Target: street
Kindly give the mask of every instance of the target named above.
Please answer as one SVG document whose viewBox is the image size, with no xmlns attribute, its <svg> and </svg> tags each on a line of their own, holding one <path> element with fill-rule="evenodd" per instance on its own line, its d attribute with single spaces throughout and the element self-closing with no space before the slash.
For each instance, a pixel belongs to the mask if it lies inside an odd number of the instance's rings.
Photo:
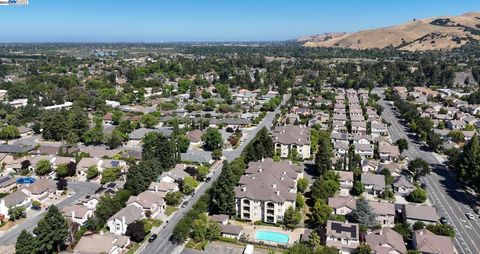
<svg viewBox="0 0 480 254">
<path fill-rule="evenodd" d="M 0 234 L 0 245 L 8 245 L 15 244 L 18 236 L 20 235 L 21 231 L 25 229 L 31 232 L 35 227 L 45 212 L 45 210 L 32 218 L 29 218 L 23 223 Z M 74 191 L 75 195 L 62 201 L 56 205 L 60 210 L 64 207 L 72 204 L 77 200 L 89 194 L 94 194 L 95 190 L 101 185 L 91 182 L 68 182 L 68 188 Z"/>
<path fill-rule="evenodd" d="M 166 225 L 157 232 L 158 236 L 157 240 L 151 243 L 147 243 L 146 247 L 138 251 L 138 253 L 142 253 L 149 254 L 153 253 L 160 254 L 170 254 L 178 246 L 169 241 L 169 240 L 175 226 L 192 206 L 193 206 L 204 193 L 217 179 L 221 172 L 221 168 L 222 164 L 219 165 L 213 169 L 213 173 L 209 182 L 204 184 L 197 190 L 196 190 L 194 195 L 189 201 L 188 206 L 184 208 L 180 207 Z M 229 161 L 231 161 L 240 156 L 245 147 L 248 145 L 258 132 L 258 131 L 264 127 L 270 129 L 276 114 L 279 113 L 279 106 L 275 111 L 269 112 L 254 131 L 250 132 L 250 135 L 235 150 L 229 151 L 225 151 L 223 156 Z M 289 98 L 289 95 L 285 95 L 281 104 L 284 105 Z"/>
<path fill-rule="evenodd" d="M 462 187 L 458 185 L 446 166 L 439 160 L 439 156 L 434 156 L 434 153 L 421 150 L 419 145 L 413 142 L 407 134 L 406 127 L 400 124 L 393 112 L 392 107 L 382 100 L 379 102 L 384 108 L 382 115 L 385 120 L 390 123 L 389 131 L 394 142 L 402 138 L 408 140 L 409 146 L 408 150 L 403 152 L 410 160 L 419 157 L 430 163 L 432 170 L 431 174 L 421 179 L 426 185 L 429 196 L 440 217 L 445 217 L 450 225 L 454 227 L 456 233 L 455 242 L 456 247 L 459 253 L 472 254 L 480 253 L 480 227 L 478 215 L 474 221 L 467 219 L 465 215 L 468 212 L 474 213 L 470 206 L 474 197 L 462 190 Z"/>
</svg>

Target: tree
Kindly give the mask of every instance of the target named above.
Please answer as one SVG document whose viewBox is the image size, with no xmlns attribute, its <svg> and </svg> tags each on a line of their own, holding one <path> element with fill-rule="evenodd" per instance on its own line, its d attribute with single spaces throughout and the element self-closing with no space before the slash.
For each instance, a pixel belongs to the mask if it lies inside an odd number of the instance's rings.
<svg viewBox="0 0 480 254">
<path fill-rule="evenodd" d="M 372 252 L 371 248 L 367 243 L 364 243 L 360 244 L 357 248 L 357 254 L 371 254 Z"/>
<path fill-rule="evenodd" d="M 144 114 L 141 119 L 140 122 L 145 126 L 143 127 L 149 128 L 153 128 L 159 121 L 158 117 L 157 117 L 152 114 Z"/>
<path fill-rule="evenodd" d="M 200 214 L 196 220 L 194 220 L 191 226 L 192 230 L 191 235 L 194 241 L 197 242 L 201 242 L 205 240 L 206 238 L 208 227 L 208 217 L 204 214 Z"/>
<path fill-rule="evenodd" d="M 286 227 L 292 229 L 296 228 L 300 222 L 301 218 L 301 214 L 299 210 L 298 212 L 293 206 L 289 206 L 285 212 L 284 215 L 283 222 Z"/>
<path fill-rule="evenodd" d="M 427 136 L 427 144 L 430 148 L 434 150 L 438 150 L 438 149 L 443 143 L 443 141 L 440 135 L 433 132 L 429 132 Z"/>
<path fill-rule="evenodd" d="M 131 240 L 138 243 L 143 241 L 145 237 L 146 236 L 145 231 L 144 223 L 141 221 L 136 221 L 134 222 L 129 224 L 127 227 L 125 235 L 130 237 Z"/>
<path fill-rule="evenodd" d="M 356 209 L 354 209 L 351 213 L 352 217 L 355 221 L 368 227 L 371 228 L 377 225 L 376 218 L 375 214 L 372 209 L 368 202 L 364 199 L 363 198 L 358 200 L 357 199 Z"/>
<path fill-rule="evenodd" d="M 318 152 L 315 158 L 315 164 L 319 173 L 322 174 L 326 171 L 332 169 L 332 165 L 331 158 L 333 153 L 330 139 L 330 133 L 326 131 L 320 131 L 319 134 Z"/>
<path fill-rule="evenodd" d="M 209 172 L 209 168 L 205 166 L 201 165 L 202 166 L 198 166 L 196 170 L 197 170 L 196 175 L 197 176 L 195 176 L 198 181 L 203 181 L 205 180 L 207 175 Z"/>
<path fill-rule="evenodd" d="M 411 232 L 410 225 L 407 223 L 398 223 L 394 225 L 393 230 L 400 234 L 403 238 L 405 242 L 406 241 L 411 237 Z"/>
<path fill-rule="evenodd" d="M 459 175 L 462 180 L 471 185 L 478 192 L 480 192 L 480 144 L 479 140 L 478 135 L 474 135 L 469 142 L 467 142 L 463 148 L 463 150 L 458 159 L 458 161 L 456 166 L 458 170 Z"/>
<path fill-rule="evenodd" d="M 221 134 L 218 129 L 213 128 L 209 128 L 202 136 L 201 138 L 204 143 L 204 146 L 205 150 L 209 151 L 213 151 L 222 147 L 222 138 Z"/>
<path fill-rule="evenodd" d="M 50 162 L 47 160 L 41 160 L 37 163 L 36 167 L 35 172 L 37 175 L 43 176 L 49 174 L 52 170 L 52 168 Z"/>
<path fill-rule="evenodd" d="M 15 253 L 18 254 L 28 254 L 37 253 L 36 239 L 33 235 L 24 229 L 18 237 L 16 242 L 15 249 Z"/>
<path fill-rule="evenodd" d="M 92 179 L 98 176 L 99 174 L 99 172 L 96 166 L 94 165 L 88 168 L 86 173 L 87 179 L 91 180 Z"/>
<path fill-rule="evenodd" d="M 108 182 L 112 182 L 116 181 L 120 173 L 120 168 L 115 167 L 113 168 L 106 168 L 102 173 L 101 184 L 104 184 Z"/>
<path fill-rule="evenodd" d="M 188 137 L 184 135 L 181 135 L 177 137 L 177 147 L 180 153 L 184 153 L 187 152 L 188 149 L 190 144 L 190 141 Z"/>
<path fill-rule="evenodd" d="M 115 129 L 109 136 L 106 143 L 110 149 L 114 149 L 121 146 L 125 139 L 120 131 L 119 131 Z"/>
<path fill-rule="evenodd" d="M 165 199 L 166 204 L 170 206 L 177 206 L 181 203 L 183 195 L 180 191 L 171 191 L 166 194 L 164 199 Z"/>
<path fill-rule="evenodd" d="M 185 176 L 183 180 L 181 186 L 181 190 L 183 194 L 189 195 L 194 192 L 195 189 L 198 185 L 198 183 L 193 177 L 189 176 Z"/>
<path fill-rule="evenodd" d="M 413 228 L 414 232 L 415 230 L 424 229 L 425 227 L 425 223 L 421 222 L 422 221 L 418 221 L 413 224 Z"/>
<path fill-rule="evenodd" d="M 407 140 L 402 138 L 403 139 L 400 139 L 396 141 L 396 145 L 398 146 L 400 153 L 401 153 L 406 150 L 408 150 L 409 146 L 408 142 Z"/>
<path fill-rule="evenodd" d="M 453 142 L 459 143 L 463 142 L 465 137 L 464 136 L 463 132 L 459 130 L 453 130 L 448 133 L 448 137 L 450 137 L 451 138 Z"/>
<path fill-rule="evenodd" d="M 425 202 L 427 198 L 427 194 L 426 191 L 421 188 L 417 188 L 411 192 L 408 197 L 408 200 L 415 203 L 423 203 Z"/>
<path fill-rule="evenodd" d="M 297 185 L 297 191 L 301 193 L 304 193 L 308 187 L 309 182 L 308 181 L 306 178 L 302 178 L 298 180 Z"/>
<path fill-rule="evenodd" d="M 417 158 L 409 162 L 407 169 L 410 173 L 412 176 L 414 180 L 418 180 L 419 177 L 427 175 L 431 172 L 430 166 L 428 162 L 420 158 Z"/>
<path fill-rule="evenodd" d="M 39 221 L 37 227 L 32 231 L 36 235 L 36 239 L 38 243 L 39 252 L 47 253 L 60 252 L 60 247 L 66 239 L 68 235 L 68 223 L 62 215 L 56 206 L 51 205 L 48 210 L 44 217 Z"/>
<path fill-rule="evenodd" d="M 216 222 L 209 221 L 208 226 L 206 237 L 207 240 L 212 241 L 217 239 L 220 238 L 221 234 L 221 230 L 220 225 Z"/>
<path fill-rule="evenodd" d="M 212 210 L 217 213 L 222 214 L 234 215 L 236 212 L 235 196 L 234 187 L 236 183 L 235 175 L 232 170 L 233 164 L 232 161 L 232 166 L 226 161 L 225 161 L 220 175 L 213 189 L 212 194 Z"/>
<path fill-rule="evenodd" d="M 90 144 L 98 144 L 103 143 L 104 139 L 103 128 L 103 122 L 102 118 L 99 117 L 95 117 L 94 122 L 95 123 L 93 128 L 83 133 L 82 138 L 85 143 Z"/>
<path fill-rule="evenodd" d="M 143 144 L 142 159 L 145 161 L 149 161 L 150 165 L 153 165 L 158 168 L 154 170 L 158 173 L 162 170 L 172 168 L 174 167 L 176 163 L 175 144 L 170 139 L 166 137 L 162 134 L 157 132 L 150 132 L 145 136 L 143 140 Z"/>
<path fill-rule="evenodd" d="M 217 149 L 213 150 L 211 155 L 213 160 L 220 160 L 222 156 L 222 150 L 220 149 Z"/>
<path fill-rule="evenodd" d="M 20 137 L 20 135 L 19 131 L 16 126 L 12 125 L 8 125 L 0 130 L 0 139 L 7 140 L 15 139 Z"/>
<path fill-rule="evenodd" d="M 66 164 L 62 164 L 58 166 L 56 171 L 57 175 L 57 177 L 63 178 L 67 176 L 68 176 L 68 169 Z"/>
<path fill-rule="evenodd" d="M 26 211 L 25 207 L 21 206 L 16 206 L 14 207 L 10 207 L 8 210 L 8 214 L 11 220 L 15 221 L 15 220 L 24 216 L 25 216 L 25 211 Z"/>
<path fill-rule="evenodd" d="M 333 211 L 333 209 L 326 204 L 325 201 L 321 200 L 316 200 L 315 204 L 311 210 L 310 221 L 311 225 L 315 228 L 321 226 L 326 222 Z"/>
<path fill-rule="evenodd" d="M 57 182 L 57 189 L 60 190 L 66 190 L 66 189 L 68 185 L 68 181 L 64 178 L 59 178 Z"/>
<path fill-rule="evenodd" d="M 450 225 L 446 224 L 442 224 L 436 223 L 438 224 L 430 224 L 426 226 L 427 229 L 433 233 L 437 235 L 441 235 L 446 236 L 453 237 L 455 236 L 455 232 L 454 228 Z"/>
<path fill-rule="evenodd" d="M 329 198 L 329 197 L 333 197 L 340 187 L 339 178 L 338 174 L 331 170 L 327 170 L 320 178 L 316 179 L 312 186 L 311 187 L 311 191 L 310 193 L 312 198 L 325 200 Z"/>
<path fill-rule="evenodd" d="M 308 244 L 315 248 L 321 245 L 321 239 L 317 232 L 316 231 L 312 231 L 309 237 L 308 243 L 310 243 Z"/>
</svg>

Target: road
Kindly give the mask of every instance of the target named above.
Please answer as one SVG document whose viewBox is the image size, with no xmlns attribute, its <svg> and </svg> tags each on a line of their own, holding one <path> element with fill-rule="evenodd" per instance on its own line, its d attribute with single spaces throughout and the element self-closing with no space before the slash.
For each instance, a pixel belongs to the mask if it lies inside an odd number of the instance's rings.
<svg viewBox="0 0 480 254">
<path fill-rule="evenodd" d="M 456 232 L 455 245 L 459 253 L 472 254 L 480 253 L 480 225 L 478 217 L 474 220 L 469 220 L 465 217 L 465 213 L 469 212 L 474 213 L 469 205 L 475 197 L 464 191 L 462 187 L 458 185 L 454 178 L 453 173 L 444 165 L 440 156 L 436 156 L 431 152 L 426 152 L 421 149 L 419 144 L 413 142 L 413 140 L 408 136 L 406 127 L 400 124 L 391 106 L 381 99 L 380 103 L 384 108 L 382 115 L 390 124 L 388 128 L 393 141 L 403 138 L 409 141 L 409 149 L 403 153 L 410 159 L 414 159 L 419 157 L 430 163 L 432 168 L 432 173 L 421 180 L 426 184 L 429 197 L 438 212 L 439 216 L 447 218 L 449 224 L 453 226 Z"/>
<path fill-rule="evenodd" d="M 145 248 L 139 250 L 138 253 L 151 254 L 153 253 L 158 254 L 168 254 L 173 253 L 174 249 L 179 245 L 174 244 L 169 240 L 175 226 L 192 206 L 193 206 L 204 193 L 217 179 L 221 172 L 221 163 L 214 166 L 213 173 L 209 182 L 204 184 L 197 190 L 195 192 L 194 196 L 190 199 L 187 207 L 178 209 L 168 223 L 158 230 L 154 229 L 153 232 L 157 233 L 158 237 L 154 242 L 146 245 Z M 268 129 L 272 127 L 275 116 L 280 111 L 279 107 L 273 112 L 268 112 L 264 119 L 259 123 L 258 127 L 250 132 L 248 137 L 234 150 L 230 151 L 225 151 L 223 155 L 228 161 L 232 161 L 240 155 L 246 146 L 253 139 L 260 129 L 264 127 Z M 283 99 L 281 105 L 284 105 L 290 97 L 290 95 L 286 95 Z"/>
<path fill-rule="evenodd" d="M 3 233 L 0 233 L 0 245 L 8 245 L 15 244 L 18 236 L 20 235 L 21 231 L 25 229 L 31 232 L 34 229 L 38 222 L 42 217 L 45 212 L 44 210 L 33 217 L 28 219 L 23 223 Z M 62 201 L 56 205 L 59 209 L 72 204 L 77 200 L 89 194 L 94 194 L 96 189 L 101 186 L 99 184 L 91 182 L 68 182 L 68 188 L 75 192 L 75 195 Z"/>
</svg>

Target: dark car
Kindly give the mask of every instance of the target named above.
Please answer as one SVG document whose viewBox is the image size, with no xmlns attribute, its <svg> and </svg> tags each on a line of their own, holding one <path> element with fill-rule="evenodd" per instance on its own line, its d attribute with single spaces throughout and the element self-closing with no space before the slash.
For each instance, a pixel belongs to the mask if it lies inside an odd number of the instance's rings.
<svg viewBox="0 0 480 254">
<path fill-rule="evenodd" d="M 211 179 L 211 177 L 207 177 L 205 180 L 205 182 L 209 182 Z"/>
<path fill-rule="evenodd" d="M 157 234 L 152 234 L 148 240 L 150 243 L 156 240 L 157 238 Z"/>
<path fill-rule="evenodd" d="M 446 218 L 445 217 L 441 217 L 439 221 L 440 221 L 441 224 L 447 224 L 448 222 Z"/>
<path fill-rule="evenodd" d="M 182 208 L 184 208 L 188 205 L 188 201 L 186 201 L 182 204 Z"/>
</svg>

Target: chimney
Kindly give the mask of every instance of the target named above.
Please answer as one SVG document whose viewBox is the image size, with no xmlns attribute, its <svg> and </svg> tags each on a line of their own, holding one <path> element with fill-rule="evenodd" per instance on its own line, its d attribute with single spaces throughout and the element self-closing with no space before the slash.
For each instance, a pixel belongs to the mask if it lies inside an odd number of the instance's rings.
<svg viewBox="0 0 480 254">
<path fill-rule="evenodd" d="M 158 185 L 156 183 L 155 188 L 155 192 L 153 193 L 157 193 L 158 191 Z"/>
<path fill-rule="evenodd" d="M 284 179 L 283 175 L 280 179 L 282 182 Z"/>
<path fill-rule="evenodd" d="M 261 161 L 264 162 L 264 157 L 262 157 Z"/>
<path fill-rule="evenodd" d="M 276 191 L 276 195 L 279 196 L 280 195 L 280 191 Z"/>
<path fill-rule="evenodd" d="M 285 175 L 286 175 L 286 171 L 283 171 L 282 174 Z"/>
<path fill-rule="evenodd" d="M 252 176 L 251 179 L 254 180 L 255 180 L 255 176 Z"/>
<path fill-rule="evenodd" d="M 100 230 L 100 235 L 104 235 L 104 231 L 102 230 Z"/>
<path fill-rule="evenodd" d="M 276 184 L 272 184 L 272 188 L 276 189 Z"/>
<path fill-rule="evenodd" d="M 290 159 L 288 163 L 289 163 L 290 166 L 292 163 Z"/>
<path fill-rule="evenodd" d="M 379 235 L 382 235 L 383 234 L 383 230 L 379 230 Z"/>
<path fill-rule="evenodd" d="M 259 167 L 258 172 L 262 172 L 263 171 L 261 167 L 260 169 Z"/>
<path fill-rule="evenodd" d="M 243 191 L 241 192 L 245 192 L 246 190 L 246 186 L 243 186 L 241 190 Z"/>
</svg>

